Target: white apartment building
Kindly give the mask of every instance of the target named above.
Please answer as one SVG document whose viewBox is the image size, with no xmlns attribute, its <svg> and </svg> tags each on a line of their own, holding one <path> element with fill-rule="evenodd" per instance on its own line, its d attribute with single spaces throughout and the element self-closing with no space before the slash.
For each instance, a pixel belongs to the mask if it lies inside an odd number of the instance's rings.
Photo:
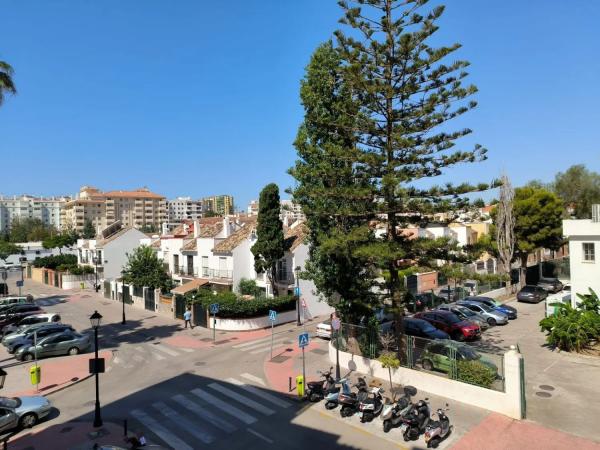
<svg viewBox="0 0 600 450">
<path fill-rule="evenodd" d="M 16 219 L 39 219 L 46 225 L 59 229 L 61 225 L 61 209 L 69 199 L 65 197 L 35 197 L 27 195 L 21 196 L 0 196 L 0 232 L 7 232 L 10 228 L 12 221 Z"/>
<path fill-rule="evenodd" d="M 286 223 L 292 224 L 297 221 L 305 221 L 306 217 L 302 211 L 301 206 L 295 203 L 291 200 L 280 200 L 281 209 L 280 212 L 280 219 Z M 247 212 L 249 216 L 258 215 L 259 205 L 259 201 L 253 199 L 249 204 L 247 208 Z"/>
<path fill-rule="evenodd" d="M 563 220 L 563 234 L 569 241 L 571 296 L 572 305 L 575 306 L 579 300 L 576 294 L 589 294 L 589 288 L 593 289 L 596 293 L 600 294 L 600 205 L 593 205 L 593 212 L 592 219 L 570 220 Z"/>
<path fill-rule="evenodd" d="M 201 218 L 203 210 L 202 205 L 202 200 L 192 200 L 191 197 L 177 197 L 176 199 L 168 201 L 168 217 L 169 223 L 174 223 L 181 222 L 185 220 L 197 220 Z"/>
</svg>

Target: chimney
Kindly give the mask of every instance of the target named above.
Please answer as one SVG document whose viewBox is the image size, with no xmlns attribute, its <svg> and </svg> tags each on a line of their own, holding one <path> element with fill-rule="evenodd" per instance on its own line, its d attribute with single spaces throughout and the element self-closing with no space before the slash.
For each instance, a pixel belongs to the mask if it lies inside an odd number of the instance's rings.
<svg viewBox="0 0 600 450">
<path fill-rule="evenodd" d="M 283 227 L 285 227 L 285 228 L 289 227 L 289 219 L 288 215 L 284 215 L 283 220 Z"/>
<path fill-rule="evenodd" d="M 168 226 L 167 222 L 163 222 L 162 225 L 162 233 L 160 234 L 165 235 L 168 233 Z"/>
<path fill-rule="evenodd" d="M 223 221 L 223 237 L 226 238 L 230 236 L 230 225 L 229 218 L 226 216 L 224 216 Z"/>
<path fill-rule="evenodd" d="M 193 234 L 194 238 L 198 238 L 199 237 L 200 229 L 200 224 L 198 220 L 194 220 L 193 223 Z"/>
<path fill-rule="evenodd" d="M 600 204 L 593 204 L 592 207 L 592 222 L 596 223 L 600 223 Z"/>
</svg>

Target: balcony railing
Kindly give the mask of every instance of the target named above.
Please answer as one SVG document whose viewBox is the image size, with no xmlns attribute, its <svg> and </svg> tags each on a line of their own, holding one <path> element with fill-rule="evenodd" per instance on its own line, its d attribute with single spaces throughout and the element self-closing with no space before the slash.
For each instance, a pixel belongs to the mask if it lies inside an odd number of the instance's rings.
<svg viewBox="0 0 600 450">
<path fill-rule="evenodd" d="M 217 280 L 232 280 L 232 270 L 215 269 L 211 269 L 206 267 L 202 267 L 200 273 L 202 278 L 207 278 Z"/>
<path fill-rule="evenodd" d="M 199 272 L 197 267 L 180 266 L 176 266 L 175 268 L 174 266 L 174 274 L 177 275 L 196 277 L 198 277 Z"/>
<path fill-rule="evenodd" d="M 280 283 L 291 284 L 293 284 L 295 280 L 294 279 L 294 273 L 291 271 L 278 271 L 276 275 L 276 281 Z"/>
</svg>

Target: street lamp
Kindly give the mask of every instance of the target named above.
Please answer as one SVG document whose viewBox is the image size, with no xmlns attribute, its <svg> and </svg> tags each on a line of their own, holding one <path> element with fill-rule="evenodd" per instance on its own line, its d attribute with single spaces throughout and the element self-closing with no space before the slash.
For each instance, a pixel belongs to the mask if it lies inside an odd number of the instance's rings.
<svg viewBox="0 0 600 450">
<path fill-rule="evenodd" d="M 98 256 L 96 251 L 96 256 L 93 256 L 93 262 L 95 265 L 95 281 L 94 288 L 95 292 L 98 292 Z"/>
<path fill-rule="evenodd" d="M 95 410 L 93 426 L 96 427 L 101 427 L 103 423 L 101 417 L 99 397 L 99 385 L 98 362 L 99 361 L 98 354 L 98 329 L 101 323 L 102 315 L 95 311 L 90 318 L 91 325 L 94 330 L 95 346 L 95 371 L 96 393 Z"/>
<path fill-rule="evenodd" d="M 121 279 L 122 283 L 122 325 L 126 325 L 125 305 L 125 296 L 124 287 L 123 272 L 121 273 L 122 277 Z M 115 281 L 117 290 L 117 297 L 118 295 L 118 281 Z"/>
<path fill-rule="evenodd" d="M 2 389 L 4 385 L 4 384 L 7 374 L 8 373 L 1 368 L 0 369 L 0 389 Z"/>
<path fill-rule="evenodd" d="M 300 266 L 296 266 L 294 270 L 295 274 L 296 286 L 295 292 L 297 299 L 297 326 L 301 326 L 302 325 L 300 317 L 300 296 L 299 279 L 299 275 L 301 270 Z"/>
</svg>

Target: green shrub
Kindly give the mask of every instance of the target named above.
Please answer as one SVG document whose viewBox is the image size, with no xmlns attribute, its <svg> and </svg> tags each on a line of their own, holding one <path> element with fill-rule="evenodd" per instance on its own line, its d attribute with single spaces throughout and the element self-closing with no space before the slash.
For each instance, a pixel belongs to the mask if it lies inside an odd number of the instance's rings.
<svg viewBox="0 0 600 450">
<path fill-rule="evenodd" d="M 251 295 L 255 297 L 259 297 L 262 291 L 257 285 L 255 280 L 253 280 L 242 278 L 239 282 L 238 288 L 241 295 Z"/>
<path fill-rule="evenodd" d="M 64 254 L 66 255 L 52 255 L 52 256 L 36 258 L 33 264 L 34 267 L 39 268 L 43 267 L 49 269 L 55 270 L 59 266 L 77 266 L 77 255 Z"/>
<path fill-rule="evenodd" d="M 457 361 L 457 379 L 464 382 L 480 386 L 487 388 L 491 387 L 497 376 L 496 371 L 479 361 L 475 360 L 467 360 L 465 361 Z"/>
<path fill-rule="evenodd" d="M 191 300 L 194 303 L 201 303 L 207 310 L 212 303 L 219 303 L 219 311 L 218 316 L 224 318 L 248 318 L 268 315 L 268 310 L 274 310 L 278 312 L 290 311 L 295 309 L 296 300 L 295 296 L 282 296 L 271 298 L 259 298 L 248 300 L 240 299 L 234 292 L 226 292 L 214 294 L 209 289 L 200 289 Z"/>
</svg>

